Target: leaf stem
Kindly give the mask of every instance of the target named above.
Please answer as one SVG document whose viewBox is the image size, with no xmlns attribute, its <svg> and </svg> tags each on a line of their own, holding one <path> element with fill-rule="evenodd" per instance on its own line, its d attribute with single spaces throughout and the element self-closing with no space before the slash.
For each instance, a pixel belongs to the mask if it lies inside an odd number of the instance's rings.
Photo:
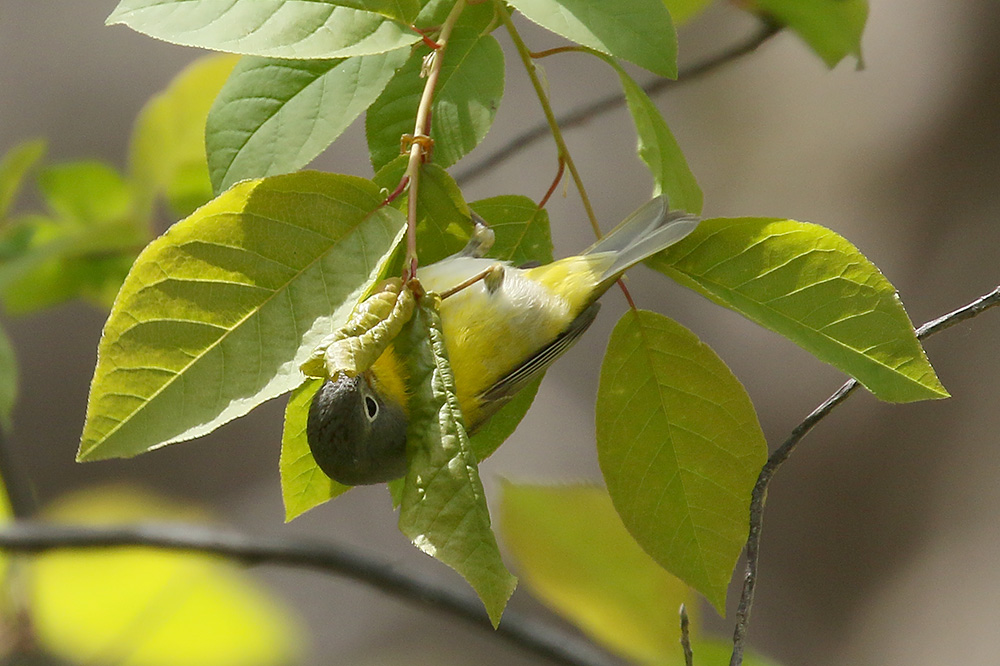
<svg viewBox="0 0 1000 666">
<path fill-rule="evenodd" d="M 404 572 L 394 563 L 380 561 L 365 553 L 333 544 L 270 538 L 254 537 L 213 527 L 187 525 L 73 526 L 26 522 L 18 522 L 0 527 L 0 549 L 30 553 L 40 553 L 58 549 L 97 549 L 142 546 L 178 551 L 191 551 L 222 556 L 247 565 L 270 564 L 314 570 L 347 577 L 369 585 L 385 593 L 465 621 L 519 648 L 556 663 L 571 666 L 607 666 L 614 663 L 590 645 L 513 611 L 508 611 L 494 632 L 479 600 L 475 597 Z"/>
<path fill-rule="evenodd" d="M 771 454 L 761 471 L 751 495 L 749 531 L 746 547 L 746 564 L 743 587 L 737 611 L 730 666 L 741 666 L 748 627 L 758 574 L 760 544 L 764 503 L 768 485 L 780 466 L 787 460 L 800 441 L 824 418 L 837 406 L 846 400 L 860 386 L 856 379 L 850 379 L 795 427 L 782 445 Z M 979 315 L 984 311 L 1000 304 L 1000 286 L 969 304 L 924 324 L 916 330 L 917 339 L 922 340 L 950 327 Z"/>
<path fill-rule="evenodd" d="M 497 11 L 513 41 L 530 79 L 543 110 L 549 129 L 557 146 L 559 160 L 564 162 L 570 173 L 578 190 L 585 210 L 595 234 L 599 239 L 603 235 L 580 175 L 572 158 L 561 132 L 560 126 L 556 118 L 543 85 L 537 74 L 531 53 L 522 39 L 505 7 L 500 3 L 496 3 Z"/>
<path fill-rule="evenodd" d="M 413 139 L 409 147 L 409 158 L 404 178 L 409 181 L 409 193 L 407 211 L 407 247 L 403 280 L 406 281 L 415 275 L 418 263 L 416 244 L 416 220 L 420 167 L 430 154 L 431 107 L 434 93 L 440 73 L 445 50 L 452 31 L 466 4 L 466 0 L 457 0 L 443 24 L 434 50 L 428 54 L 426 80 L 417 109 Z"/>
</svg>

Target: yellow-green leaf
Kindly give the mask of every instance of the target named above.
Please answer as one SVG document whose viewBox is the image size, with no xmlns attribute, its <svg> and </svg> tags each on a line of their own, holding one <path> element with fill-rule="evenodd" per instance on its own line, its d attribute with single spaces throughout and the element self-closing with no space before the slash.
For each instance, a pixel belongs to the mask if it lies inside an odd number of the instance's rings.
<svg viewBox="0 0 1000 666">
<path fill-rule="evenodd" d="M 309 408 L 315 395 L 323 384 L 324 379 L 310 378 L 302 385 L 291 392 L 285 412 L 280 461 L 281 488 L 284 502 L 286 523 L 318 505 L 342 494 L 351 488 L 331 479 L 319 469 L 309 448 L 306 429 Z"/>
<path fill-rule="evenodd" d="M 820 359 L 858 379 L 875 397 L 892 402 L 908 402 L 949 396 L 928 361 L 894 287 L 860 251 L 838 234 L 821 226 L 785 219 L 763 218 L 718 218 L 703 221 L 690 236 L 652 259 L 648 264 L 705 296 L 790 339 Z"/>
<path fill-rule="evenodd" d="M 143 108 L 134 124 L 130 148 L 130 171 L 137 199 L 135 207 L 140 214 L 149 216 L 154 198 L 164 194 L 177 215 L 187 215 L 213 197 L 207 162 L 205 143 L 205 127 L 210 107 L 239 59 L 237 56 L 213 54 L 198 59 L 181 71 L 162 92 L 153 97 Z"/>
<path fill-rule="evenodd" d="M 428 295 L 420 301 L 409 326 L 404 330 L 411 391 L 407 440 L 408 467 L 400 505 L 399 528 L 418 548 L 459 572 L 478 593 L 495 627 L 517 582 L 503 564 L 491 525 L 486 500 L 455 393 L 454 380 L 448 361 L 438 315 L 436 297 Z"/>
<path fill-rule="evenodd" d="M 18 376 L 18 369 L 14 350 L 4 329 L 0 327 L 0 430 L 9 433 L 11 429 L 13 408 L 17 398 Z M 5 470 L 0 470 L 1 479 Z M 0 495 L 3 495 L 3 491 L 0 487 Z M 4 515 L 0 510 L 0 516 Z"/>
<path fill-rule="evenodd" d="M 597 444 L 600 465 L 615 507 L 632 536 L 658 563 L 702 593 L 723 614 L 727 587 L 748 532 L 750 494 L 768 451 L 749 396 L 724 363 L 691 332 L 666 317 L 647 311 L 628 311 L 617 324 L 611 336 L 601 371 L 596 408 Z"/>
<path fill-rule="evenodd" d="M 382 206 L 378 189 L 372 181 L 344 175 L 304 172 L 240 183 L 172 228 L 142 251 L 124 284 L 102 334 L 79 455 L 80 460 L 133 456 L 165 444 L 199 436 L 302 383 L 301 365 L 322 339 L 338 328 L 379 272 L 403 232 L 404 220 L 398 211 Z"/>
<path fill-rule="evenodd" d="M 42 554 L 31 561 L 27 570 L 30 617 L 38 641 L 45 651 L 73 663 L 112 663 L 128 666 L 281 666 L 301 659 L 303 635 L 287 609 L 279 605 L 236 567 L 207 555 L 137 548 L 109 550 L 65 551 Z M 114 524 L 141 520 L 190 517 L 191 509 L 173 506 L 139 492 L 119 490 L 92 492 L 66 499 L 46 514 L 58 522 Z"/>
<path fill-rule="evenodd" d="M 504 541 L 518 562 L 525 583 L 538 598 L 617 654 L 641 664 L 667 664 L 680 659 L 678 609 L 682 602 L 694 613 L 693 622 L 697 626 L 695 599 L 688 586 L 659 566 L 633 539 L 616 513 L 606 490 L 592 486 L 574 485 L 552 487 L 504 483 L 501 510 L 501 528 Z"/>
</svg>

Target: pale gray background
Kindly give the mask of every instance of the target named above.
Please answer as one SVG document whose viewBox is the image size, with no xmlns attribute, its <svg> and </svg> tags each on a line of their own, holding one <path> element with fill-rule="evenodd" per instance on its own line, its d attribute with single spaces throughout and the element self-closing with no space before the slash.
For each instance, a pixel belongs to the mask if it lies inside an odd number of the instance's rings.
<svg viewBox="0 0 1000 666">
<path fill-rule="evenodd" d="M 918 324 L 964 303 L 998 284 L 1000 145 L 1000 8 L 995 1 L 873 0 L 862 73 L 847 61 L 831 73 L 791 34 L 780 36 L 751 57 L 657 98 L 705 190 L 706 215 L 776 215 L 825 224 L 848 237 L 891 278 Z M 928 351 L 953 400 L 907 406 L 885 405 L 860 394 L 819 427 L 771 485 L 764 538 L 761 581 L 751 634 L 753 645 L 787 664 L 992 664 L 1000 648 L 996 622 L 1000 585 L 995 564 L 1000 558 L 1000 454 L 997 450 L 998 318 L 993 313 L 929 341 Z M 408 569 L 421 570 L 460 587 L 456 577 L 413 551 L 395 530 L 395 516 L 382 489 L 361 489 L 284 526 L 276 469 L 283 402 L 277 401 L 205 438 L 125 462 L 73 463 L 103 313 L 76 304 L 23 319 L 4 318 L 23 367 L 15 436 L 19 466 L 32 477 L 42 500 L 99 482 L 127 479 L 178 497 L 210 503 L 227 520 L 256 534 L 323 536 L 366 548 Z M 103 27 L 115 0 L 1 0 L 0 5 L 0 151 L 28 137 L 45 136 L 55 159 L 101 158 L 122 167 L 131 123 L 144 102 L 199 52 L 154 41 L 122 27 Z M 313 639 L 312 663 L 402 663 L 430 653 L 435 664 L 532 663 L 484 635 L 356 585 L 308 574 L 263 569 L 260 575 L 305 616 Z M 807 413 L 841 383 L 842 377 L 783 340 L 641 268 L 631 275 L 636 302 L 678 319 L 714 347 L 743 381 L 754 400 L 772 447 Z M 495 497 L 497 479 L 599 480 L 593 443 L 592 406 L 603 345 L 625 303 L 612 291 L 592 332 L 549 373 L 537 403 L 516 435 L 483 467 L 484 478 Z M 601 219 L 609 226 L 648 197 L 649 177 L 635 157 L 628 114 L 619 110 L 570 133 L 568 139 Z M 469 200 L 509 192 L 540 198 L 555 169 L 551 142 L 543 142 L 464 189 Z M 563 111 L 617 87 L 616 76 L 589 58 L 569 54 L 543 61 L 555 106 Z M 753 24 L 724 4 L 681 32 L 682 62 L 694 62 L 743 38 Z M 503 145 L 504 138 L 542 118 L 524 74 L 510 61 L 506 97 L 495 127 L 472 161 Z M 574 253 L 592 241 L 571 186 L 569 198 L 550 203 L 558 254 Z M 369 175 L 359 124 L 315 165 L 319 168 Z M 529 29 L 532 48 L 558 43 Z M 512 606 L 534 609 L 522 589 Z M 712 620 L 728 636 L 731 624 Z"/>
</svg>

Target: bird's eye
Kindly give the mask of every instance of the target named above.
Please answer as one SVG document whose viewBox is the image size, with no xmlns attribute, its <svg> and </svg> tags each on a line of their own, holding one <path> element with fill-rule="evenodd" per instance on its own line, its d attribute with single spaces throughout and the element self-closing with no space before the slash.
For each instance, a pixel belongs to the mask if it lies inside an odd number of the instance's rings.
<svg viewBox="0 0 1000 666">
<path fill-rule="evenodd" d="M 365 413 L 369 421 L 373 421 L 376 419 L 379 410 L 377 402 L 370 396 L 366 395 L 364 398 Z"/>
</svg>

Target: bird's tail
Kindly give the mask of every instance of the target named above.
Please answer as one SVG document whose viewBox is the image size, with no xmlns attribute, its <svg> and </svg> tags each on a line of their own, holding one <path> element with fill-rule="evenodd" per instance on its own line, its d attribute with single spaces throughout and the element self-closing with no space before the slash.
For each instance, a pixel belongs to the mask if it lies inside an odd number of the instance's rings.
<svg viewBox="0 0 1000 666">
<path fill-rule="evenodd" d="M 669 211 L 666 196 L 662 195 L 653 199 L 638 209 L 587 250 L 583 254 L 592 254 L 610 252 L 616 255 L 614 260 L 604 272 L 601 278 L 602 282 L 618 278 L 626 269 L 681 240 L 694 230 L 701 219 L 682 211 Z"/>
</svg>

